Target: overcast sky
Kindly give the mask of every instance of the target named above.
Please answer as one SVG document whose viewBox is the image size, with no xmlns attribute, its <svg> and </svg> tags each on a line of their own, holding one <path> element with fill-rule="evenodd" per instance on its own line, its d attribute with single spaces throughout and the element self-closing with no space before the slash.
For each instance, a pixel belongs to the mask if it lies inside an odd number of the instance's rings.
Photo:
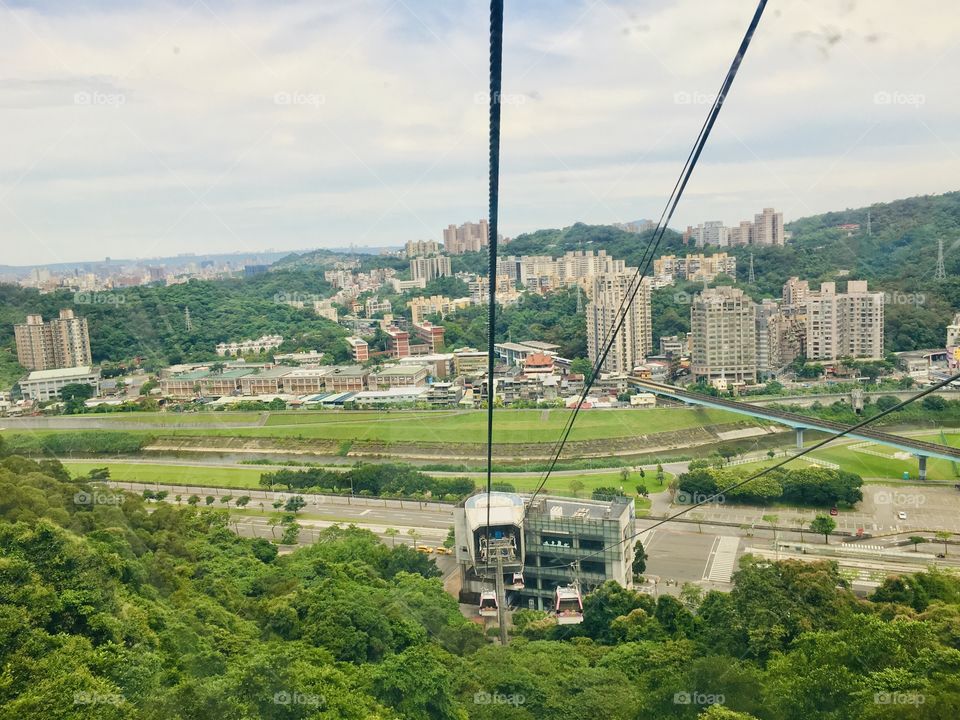
<svg viewBox="0 0 960 720">
<path fill-rule="evenodd" d="M 356 245 L 398 245 L 409 239 L 440 239 L 443 226 L 486 216 L 486 109 L 488 4 L 477 0 L 363 0 L 150 2 L 77 0 L 0 2 L 0 264 L 23 264 L 169 254 Z M 771 204 L 793 217 L 960 187 L 960 101 L 956 91 L 960 30 L 955 0 L 772 0 L 704 156 L 678 210 L 675 227 L 716 218 L 732 224 Z M 755 7 L 752 0 L 654 2 L 647 0 L 506 0 L 501 228 L 509 236 L 539 228 L 657 217 Z"/>
</svg>

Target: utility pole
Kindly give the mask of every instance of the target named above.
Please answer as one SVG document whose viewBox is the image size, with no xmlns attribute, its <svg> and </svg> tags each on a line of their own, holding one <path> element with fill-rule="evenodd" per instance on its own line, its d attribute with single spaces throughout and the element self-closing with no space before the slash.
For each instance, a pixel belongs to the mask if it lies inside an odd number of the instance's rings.
<svg viewBox="0 0 960 720">
<path fill-rule="evenodd" d="M 502 557 L 498 551 L 497 560 L 496 589 L 498 608 L 498 619 L 500 640 L 501 646 L 506 646 L 508 642 L 507 634 L 505 592 L 503 577 Z"/>
<path fill-rule="evenodd" d="M 508 645 L 506 607 L 503 562 L 505 555 L 512 561 L 515 557 L 515 550 L 509 538 L 489 539 L 487 553 L 495 555 L 496 563 L 495 589 L 497 600 L 499 632 L 501 645 Z"/>
</svg>

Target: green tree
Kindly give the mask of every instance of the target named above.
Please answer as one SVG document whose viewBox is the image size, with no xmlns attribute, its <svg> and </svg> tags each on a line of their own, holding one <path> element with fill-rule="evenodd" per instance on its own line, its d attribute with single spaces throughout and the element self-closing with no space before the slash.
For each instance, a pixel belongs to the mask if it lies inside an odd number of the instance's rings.
<svg viewBox="0 0 960 720">
<path fill-rule="evenodd" d="M 909 536 L 909 542 L 913 544 L 914 548 L 914 552 L 917 552 L 918 545 L 927 542 L 926 538 L 922 536 Z"/>
<path fill-rule="evenodd" d="M 590 382 L 593 370 L 593 363 L 587 358 L 580 357 L 572 360 L 570 367 L 570 372 L 574 374 L 582 375 L 585 382 Z"/>
<path fill-rule="evenodd" d="M 935 538 L 943 543 L 944 551 L 945 557 L 948 553 L 947 543 L 950 539 L 952 537 L 952 533 L 949 531 L 941 530 L 935 532 Z"/>
<path fill-rule="evenodd" d="M 294 545 L 298 543 L 301 527 L 298 523 L 293 522 L 286 524 L 280 543 L 286 545 Z"/>
<path fill-rule="evenodd" d="M 584 489 L 584 484 L 579 478 L 573 477 L 569 482 L 569 488 L 571 493 L 574 498 L 578 497 L 580 492 Z"/>
<path fill-rule="evenodd" d="M 810 524 L 809 529 L 813 532 L 824 535 L 825 543 L 829 544 L 829 535 L 836 527 L 836 523 L 830 516 L 822 515 L 817 515 Z"/>
<path fill-rule="evenodd" d="M 646 569 L 647 554 L 641 541 L 637 540 L 634 546 L 634 557 L 632 563 L 632 569 L 634 577 L 642 575 Z"/>
<path fill-rule="evenodd" d="M 400 534 L 398 529 L 391 527 L 385 528 L 384 534 L 391 538 L 391 546 L 395 547 L 396 540 L 396 536 Z"/>
<path fill-rule="evenodd" d="M 288 498 L 284 506 L 284 510 L 287 512 L 291 512 L 295 514 L 304 507 L 305 507 L 306 503 L 302 496 L 296 495 L 298 496 L 292 496 Z"/>
</svg>

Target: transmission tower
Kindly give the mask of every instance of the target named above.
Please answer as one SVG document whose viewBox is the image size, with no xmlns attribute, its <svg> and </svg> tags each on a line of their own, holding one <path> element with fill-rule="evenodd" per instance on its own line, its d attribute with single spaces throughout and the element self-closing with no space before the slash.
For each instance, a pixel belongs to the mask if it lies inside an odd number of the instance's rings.
<svg viewBox="0 0 960 720">
<path fill-rule="evenodd" d="M 750 253 L 749 263 L 748 278 L 748 283 L 752 285 L 755 283 L 754 260 L 753 253 Z"/>
<path fill-rule="evenodd" d="M 944 261 L 943 238 L 938 239 L 938 251 L 936 268 L 935 273 L 935 280 L 944 280 L 946 276 Z"/>
<path fill-rule="evenodd" d="M 191 332 L 193 328 L 192 325 L 192 321 L 188 305 L 184 311 L 184 317 L 186 329 Z"/>
<path fill-rule="evenodd" d="M 576 312 L 578 315 L 583 312 L 582 297 L 582 288 L 578 281 L 577 288 L 577 299 Z"/>
<path fill-rule="evenodd" d="M 871 232 L 871 213 L 869 209 L 867 213 L 866 226 L 866 233 L 869 237 L 872 233 Z"/>
</svg>

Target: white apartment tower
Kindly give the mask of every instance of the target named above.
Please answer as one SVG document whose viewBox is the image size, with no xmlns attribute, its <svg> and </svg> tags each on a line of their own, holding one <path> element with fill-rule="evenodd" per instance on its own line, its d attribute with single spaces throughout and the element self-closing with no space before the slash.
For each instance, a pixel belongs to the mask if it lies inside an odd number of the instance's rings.
<svg viewBox="0 0 960 720">
<path fill-rule="evenodd" d="M 755 303 L 739 289 L 727 286 L 705 290 L 694 298 L 691 308 L 691 372 L 697 381 L 711 382 L 718 381 L 754 383 L 757 375 L 756 316 Z"/>
<path fill-rule="evenodd" d="M 489 231 L 487 219 L 482 219 L 477 223 L 467 222 L 458 227 L 451 224 L 443 231 L 444 251 L 451 255 L 457 255 L 469 252 L 477 252 L 486 247 L 488 243 L 488 237 Z"/>
<path fill-rule="evenodd" d="M 429 257 L 414 257 L 409 260 L 410 267 L 411 279 L 415 281 L 423 279 L 428 282 L 440 277 L 448 277 L 453 275 L 450 258 L 446 256 L 433 256 Z"/>
<path fill-rule="evenodd" d="M 819 292 L 810 292 L 803 303 L 806 326 L 806 354 L 808 359 L 832 361 L 843 357 L 881 359 L 883 355 L 884 296 L 882 292 L 868 292 L 867 282 L 850 280 L 845 293 L 837 293 L 835 282 L 822 283 Z"/>
<path fill-rule="evenodd" d="M 586 308 L 587 341 L 589 359 L 595 363 L 611 333 L 624 314 L 620 304 L 636 290 L 634 300 L 626 309 L 626 317 L 601 368 L 606 372 L 628 373 L 644 362 L 646 356 L 652 352 L 651 293 L 649 279 L 644 279 L 637 288 L 638 279 L 634 268 L 627 268 L 625 273 L 604 273 L 593 276 L 590 295 L 591 299 Z"/>
<path fill-rule="evenodd" d="M 756 214 L 754 219 L 753 244 L 758 245 L 777 245 L 781 246 L 785 244 L 784 224 L 782 212 L 778 212 L 773 208 L 764 208 L 761 214 Z"/>
<path fill-rule="evenodd" d="M 31 370 L 42 370 L 88 366 L 92 363 L 87 319 L 75 317 L 73 310 L 63 308 L 57 318 L 45 323 L 41 315 L 28 315 L 25 323 L 15 324 L 14 329 L 19 363 L 24 367 Z"/>
</svg>

